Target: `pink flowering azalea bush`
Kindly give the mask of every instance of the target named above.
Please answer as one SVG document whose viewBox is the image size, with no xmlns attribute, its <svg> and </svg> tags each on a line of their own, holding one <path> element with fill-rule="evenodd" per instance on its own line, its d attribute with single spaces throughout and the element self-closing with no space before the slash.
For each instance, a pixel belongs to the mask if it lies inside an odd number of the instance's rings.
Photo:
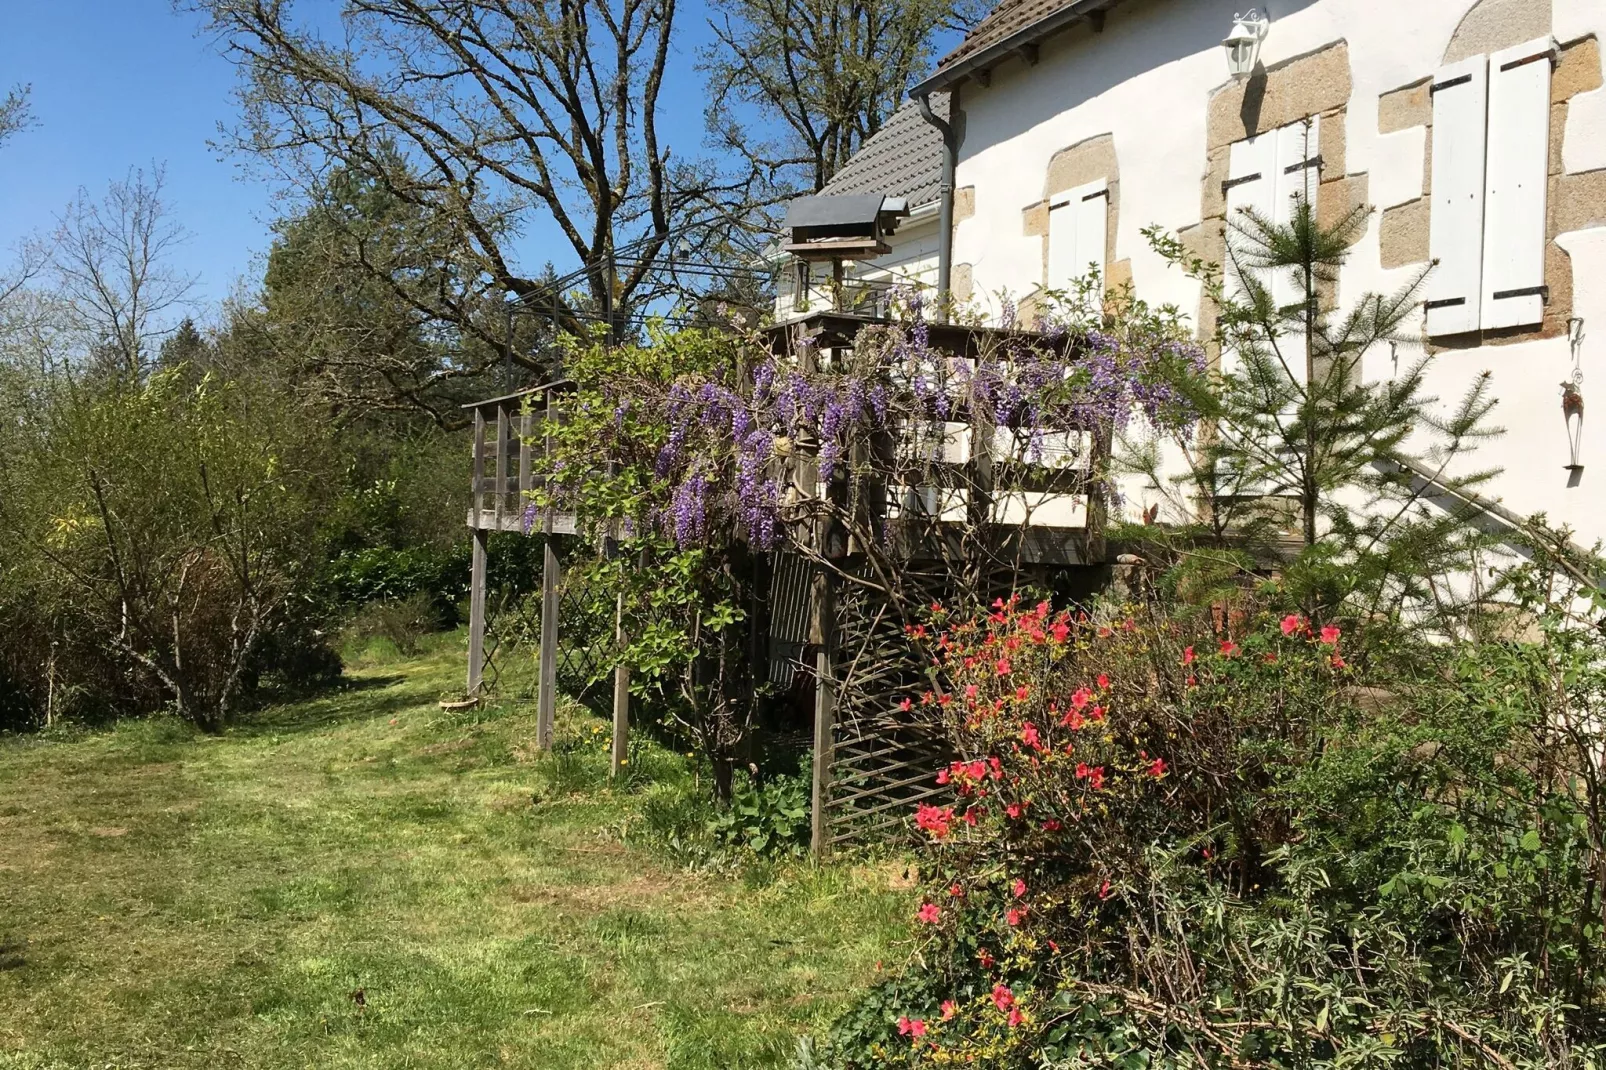
<svg viewBox="0 0 1606 1070">
<path fill-rule="evenodd" d="M 1594 981 L 1548 986 L 1535 978 L 1546 943 L 1593 979 L 1591 930 L 1578 923 L 1559 944 L 1511 904 L 1557 896 L 1601 919 L 1579 824 L 1525 843 L 1517 830 L 1566 793 L 1555 782 L 1541 793 L 1519 763 L 1540 705 L 1505 704 L 1497 716 L 1450 681 L 1482 660 L 1464 651 L 1410 654 L 1426 669 L 1414 686 L 1387 693 L 1366 685 L 1363 673 L 1400 652 L 1359 650 L 1343 625 L 1248 608 L 1211 622 L 1126 606 L 1089 615 L 1002 600 L 983 615 L 954 618 L 937 607 L 916 642 L 931 668 L 931 685 L 908 700 L 940 714 L 958 754 L 933 776 L 945 790 L 912 813 L 927 876 L 910 918 L 919 946 L 905 970 L 882 984 L 840 1022 L 816 1066 L 1406 1067 L 1547 1065 L 1555 1050 L 1582 1050 L 1571 1031 L 1592 1017 L 1560 1007 L 1560 993 L 1599 1000 Z M 1546 1005 L 1553 1015 L 1536 1029 L 1529 1013 Z M 1568 852 L 1579 859 L 1565 877 L 1555 869 Z"/>
</svg>

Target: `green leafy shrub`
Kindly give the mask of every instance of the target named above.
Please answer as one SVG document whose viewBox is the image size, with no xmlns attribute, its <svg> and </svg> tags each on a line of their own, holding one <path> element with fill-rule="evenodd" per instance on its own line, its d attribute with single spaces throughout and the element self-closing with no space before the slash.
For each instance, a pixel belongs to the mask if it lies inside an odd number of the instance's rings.
<svg viewBox="0 0 1606 1070">
<path fill-rule="evenodd" d="M 1599 954 L 1602 917 L 1599 759 L 1606 653 L 1600 634 L 1545 616 L 1542 642 L 1367 650 L 1336 626 L 1315 627 L 1298 615 L 1250 614 L 1227 630 L 1149 610 L 1082 617 L 1001 603 L 982 621 L 937 619 L 922 643 L 936 660 L 933 690 L 909 699 L 944 722 L 962 757 L 936 774 L 953 795 L 914 816 L 927 842 L 916 954 L 839 1023 L 815 1061 L 840 1068 L 931 1065 L 1157 1067 L 1597 1067 L 1606 1035 Z"/>
<path fill-rule="evenodd" d="M 774 774 L 760 781 L 742 773 L 736 777 L 731 801 L 709 823 L 710 830 L 720 844 L 762 856 L 801 855 L 808 851 L 810 831 L 810 787 L 807 775 Z"/>
</svg>

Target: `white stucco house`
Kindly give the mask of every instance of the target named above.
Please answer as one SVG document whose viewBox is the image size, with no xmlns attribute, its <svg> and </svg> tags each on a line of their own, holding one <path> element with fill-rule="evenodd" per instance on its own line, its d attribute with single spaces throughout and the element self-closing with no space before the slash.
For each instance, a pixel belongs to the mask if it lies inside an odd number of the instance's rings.
<svg viewBox="0 0 1606 1070">
<path fill-rule="evenodd" d="M 853 266 L 854 275 L 908 275 L 996 317 L 1001 294 L 1024 304 L 1097 262 L 1110 285 L 1128 282 L 1150 303 L 1173 303 L 1210 323 L 1198 286 L 1154 254 L 1140 229 L 1158 223 L 1213 260 L 1222 258 L 1225 218 L 1240 205 L 1281 213 L 1298 187 L 1313 193 L 1319 215 L 1332 219 L 1360 203 L 1376 209 L 1339 282 L 1341 308 L 1366 291 L 1392 291 L 1436 262 L 1418 319 L 1420 344 L 1436 354 L 1429 386 L 1440 398 L 1457 399 L 1476 375 L 1489 371 L 1505 435 L 1479 452 L 1477 466 L 1504 469 L 1492 491 L 1495 512 L 1524 517 L 1541 512 L 1585 547 L 1606 536 L 1606 432 L 1586 424 L 1574 458 L 1561 403 L 1566 382 L 1594 406 L 1592 372 L 1606 368 L 1606 100 L 1599 38 L 1606 35 L 1606 0 L 1271 0 L 1258 11 L 1270 19 L 1251 76 L 1233 79 L 1222 44 L 1245 0 L 1004 0 L 913 92 L 913 97 L 825 192 L 880 192 L 909 199 L 912 211 L 881 260 Z M 1385 376 L 1405 353 L 1367 353 L 1367 374 Z M 1129 487 L 1126 508 L 1134 515 L 1147 504 L 1140 487 Z"/>
</svg>

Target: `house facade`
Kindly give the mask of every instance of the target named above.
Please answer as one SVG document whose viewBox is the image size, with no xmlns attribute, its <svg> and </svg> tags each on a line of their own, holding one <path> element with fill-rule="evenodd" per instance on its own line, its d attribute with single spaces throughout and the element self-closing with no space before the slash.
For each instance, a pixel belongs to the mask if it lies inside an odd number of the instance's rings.
<svg viewBox="0 0 1606 1070">
<path fill-rule="evenodd" d="M 1252 75 L 1234 80 L 1222 44 L 1243 5 L 1229 0 L 1004 0 L 913 93 L 943 96 L 954 138 L 950 180 L 942 182 L 940 131 L 927 122 L 922 168 L 939 182 L 933 220 L 947 211 L 953 227 L 899 230 L 887 263 L 905 263 L 987 317 L 1000 316 L 1006 299 L 1026 308 L 1097 263 L 1108 286 L 1128 282 L 1151 304 L 1175 303 L 1209 331 L 1213 314 L 1197 286 L 1152 251 L 1141 230 L 1157 224 L 1209 259 L 1222 260 L 1226 219 L 1241 206 L 1285 217 L 1297 191 L 1313 198 L 1320 218 L 1333 221 L 1358 204 L 1375 208 L 1338 282 L 1337 304 L 1344 309 L 1362 292 L 1392 292 L 1434 263 L 1410 345 L 1365 355 L 1365 375 L 1382 378 L 1426 349 L 1435 354 L 1429 390 L 1451 403 L 1487 371 L 1505 435 L 1478 450 L 1470 463 L 1504 472 L 1489 488 L 1498 511 L 1523 517 L 1541 513 L 1586 546 L 1606 537 L 1606 436 L 1584 423 L 1575 457 L 1562 401 L 1567 388 L 1589 403 L 1594 367 L 1606 361 L 1606 100 L 1599 39 L 1606 34 L 1604 0 L 1273 0 L 1259 9 L 1269 20 Z M 891 173 L 871 155 L 873 140 L 846 171 L 868 190 Z M 1126 507 L 1135 517 L 1151 500 L 1141 486 L 1127 486 Z"/>
</svg>

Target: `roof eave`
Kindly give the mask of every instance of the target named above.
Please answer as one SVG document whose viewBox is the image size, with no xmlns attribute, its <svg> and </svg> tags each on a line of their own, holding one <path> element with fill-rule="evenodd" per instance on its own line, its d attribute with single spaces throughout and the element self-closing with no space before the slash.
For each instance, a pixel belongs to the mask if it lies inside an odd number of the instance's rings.
<svg viewBox="0 0 1606 1070">
<path fill-rule="evenodd" d="M 939 69 L 926 79 L 911 88 L 908 95 L 915 98 L 950 88 L 976 72 L 990 69 L 1014 53 L 1117 5 L 1121 0 L 1078 0 L 949 67 Z"/>
</svg>

